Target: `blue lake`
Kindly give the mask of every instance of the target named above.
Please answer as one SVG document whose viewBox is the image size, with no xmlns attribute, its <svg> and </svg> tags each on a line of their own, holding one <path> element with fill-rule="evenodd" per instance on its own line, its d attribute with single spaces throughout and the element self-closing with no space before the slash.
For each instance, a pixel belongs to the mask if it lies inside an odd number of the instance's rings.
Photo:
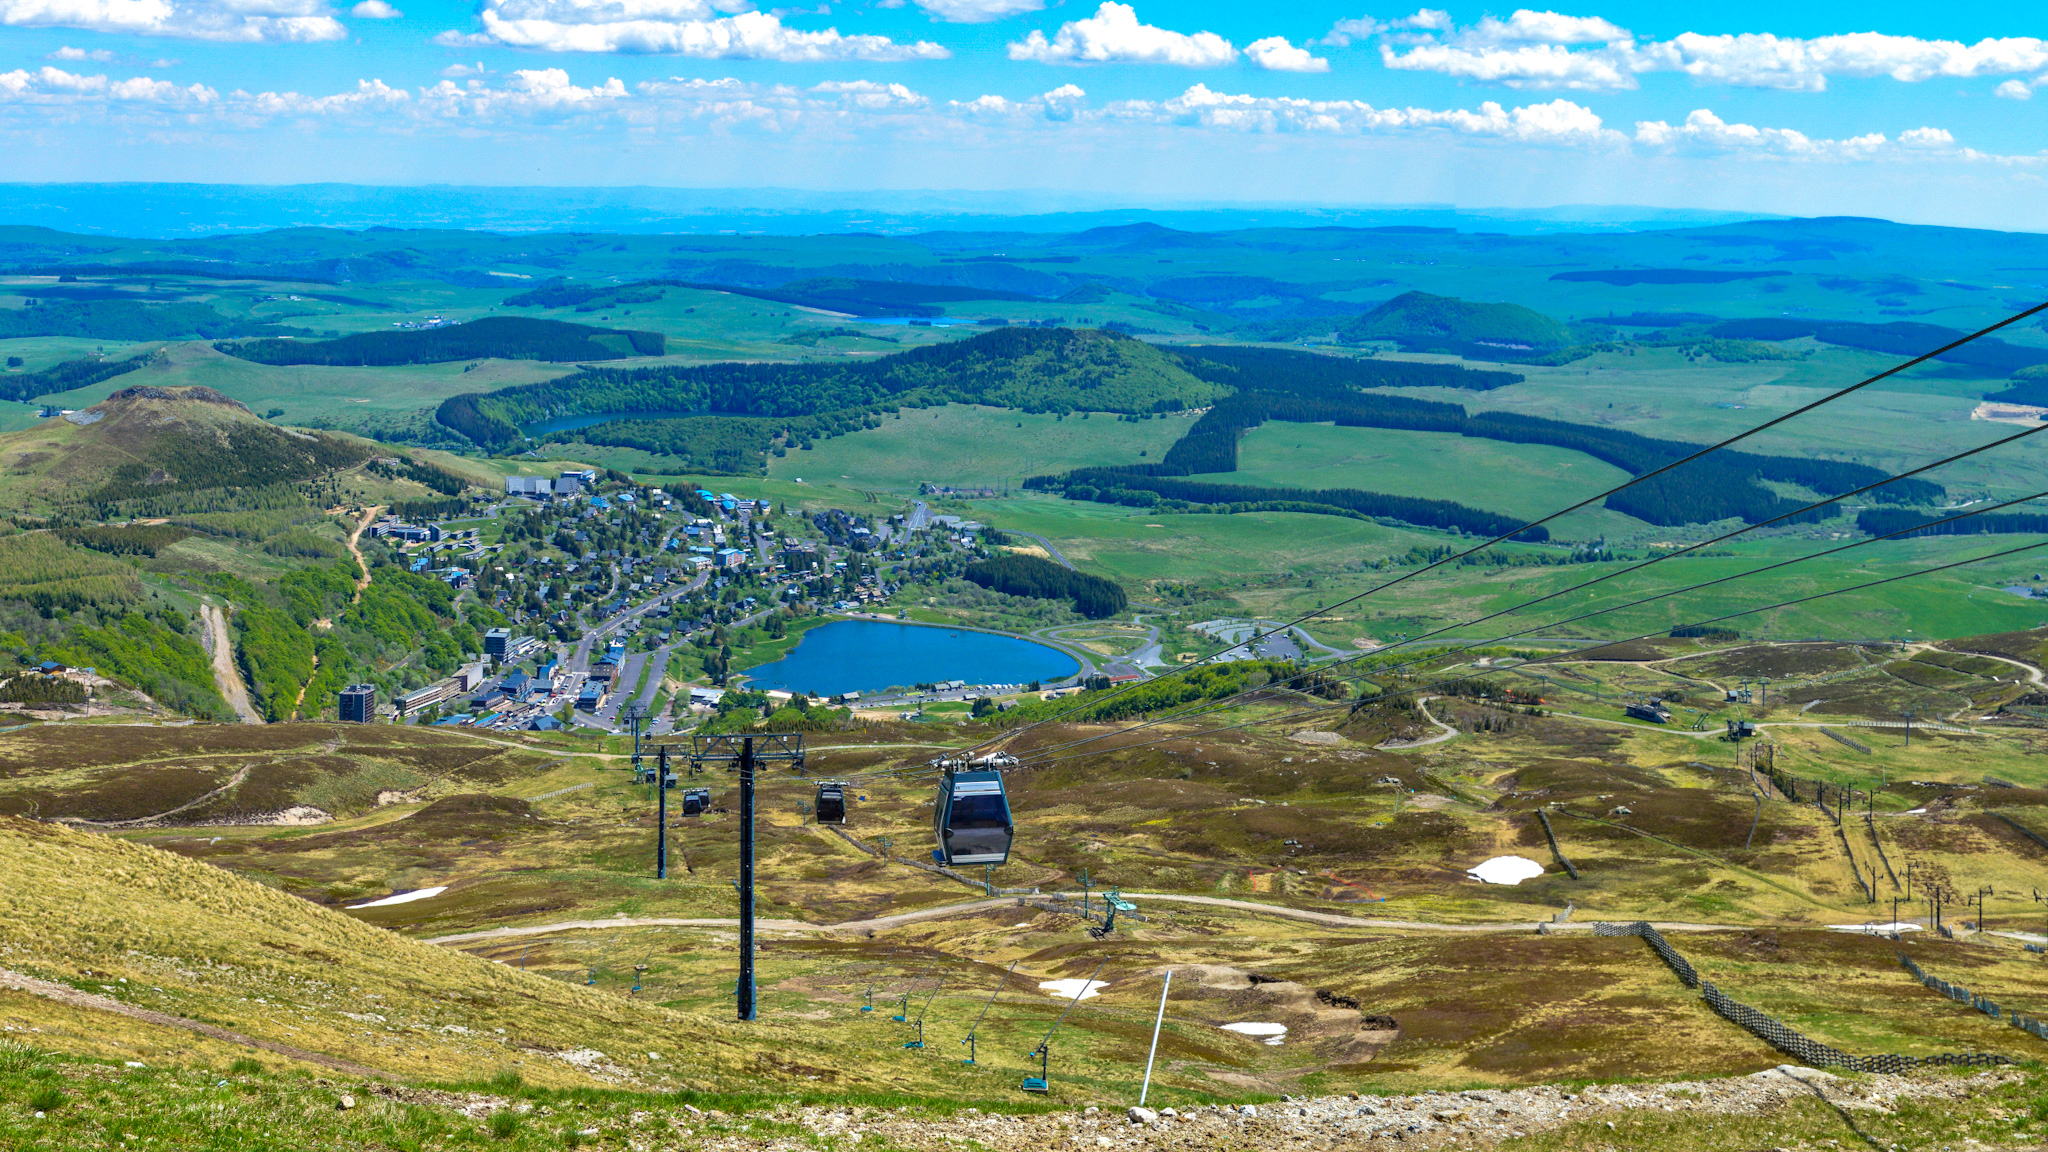
<svg viewBox="0 0 2048 1152">
<path fill-rule="evenodd" d="M 847 619 L 826 624 L 807 632 L 794 650 L 781 660 L 746 671 L 748 688 L 799 691 L 828 696 L 854 691 L 867 693 L 894 686 L 960 679 L 970 684 L 1052 682 L 1078 673 L 1078 661 L 1059 650 L 1026 640 L 963 629 Z"/>
</svg>

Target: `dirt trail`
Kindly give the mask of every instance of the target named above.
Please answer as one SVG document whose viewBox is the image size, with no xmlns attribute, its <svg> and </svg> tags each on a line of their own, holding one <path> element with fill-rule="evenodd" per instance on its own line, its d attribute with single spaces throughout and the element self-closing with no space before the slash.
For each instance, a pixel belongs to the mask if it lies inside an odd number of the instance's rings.
<svg viewBox="0 0 2048 1152">
<path fill-rule="evenodd" d="M 111 998 L 88 993 L 0 968 L 0 987 L 11 988 L 79 1008 L 110 1012 L 162 1026 L 185 1029 L 214 1039 L 267 1051 L 352 1076 L 385 1079 L 388 1073 L 324 1054 L 255 1038 L 210 1024 L 140 1008 Z"/>
<path fill-rule="evenodd" d="M 232 644 L 224 612 L 214 605 L 202 603 L 200 611 L 207 627 L 214 678 L 217 686 L 243 724 L 260 724 L 265 722 L 254 707 L 246 685 L 233 658 Z"/>
<path fill-rule="evenodd" d="M 1126 899 L 1188 903 L 1296 919 L 1328 926 L 1456 933 L 1535 932 L 1538 922 L 1451 924 L 1409 920 L 1363 918 L 1250 901 L 1194 895 L 1125 892 Z M 475 931 L 424 939 L 426 943 L 453 945 L 543 935 L 561 931 L 583 931 L 632 927 L 735 927 L 736 918 L 641 918 L 615 917 L 602 920 L 579 920 Z M 880 931 L 928 920 L 1017 905 L 1021 897 L 1011 896 L 970 901 L 867 919 L 828 924 L 763 919 L 756 922 L 760 930 L 820 933 Z M 1749 925 L 1678 922 L 1658 922 L 1652 925 L 1662 931 L 1742 931 Z M 1550 925 L 1553 931 L 1591 931 L 1590 923 Z"/>
<path fill-rule="evenodd" d="M 1437 735 L 1414 741 L 1401 741 L 1389 740 L 1377 745 L 1376 749 L 1387 750 L 1405 750 L 1434 745 L 1457 737 L 1461 732 L 1435 717 L 1427 708 L 1427 703 L 1434 698 L 1425 696 L 1417 699 L 1417 708 L 1422 717 L 1441 730 Z"/>
<path fill-rule="evenodd" d="M 369 568 L 358 547 L 359 538 L 364 530 L 385 510 L 385 506 L 374 506 L 367 509 L 346 540 L 346 546 L 353 557 L 359 569 L 359 574 L 356 584 L 356 590 L 351 602 L 359 601 L 362 593 L 368 586 L 371 581 Z"/>
</svg>

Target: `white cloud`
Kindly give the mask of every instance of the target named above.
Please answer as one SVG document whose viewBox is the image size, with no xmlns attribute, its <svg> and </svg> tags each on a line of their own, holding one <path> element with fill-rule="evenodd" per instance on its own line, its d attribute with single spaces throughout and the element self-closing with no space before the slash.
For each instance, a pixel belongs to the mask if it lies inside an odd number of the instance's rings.
<svg viewBox="0 0 2048 1152">
<path fill-rule="evenodd" d="M 211 104 L 219 99 L 217 91 L 200 84 L 182 86 L 145 77 L 112 80 L 105 75 L 81 75 L 46 66 L 32 72 L 20 69 L 0 74 L 0 103 L 30 104 L 116 103 L 191 106 Z"/>
<path fill-rule="evenodd" d="M 1025 40 L 1008 45 L 1009 59 L 1047 63 L 1091 63 L 1124 62 L 1169 64 L 1190 67 L 1213 67 L 1233 62 L 1238 54 L 1231 42 L 1207 30 L 1190 35 L 1139 23 L 1133 6 L 1105 0 L 1092 17 L 1062 24 L 1050 41 L 1041 31 L 1033 30 Z"/>
<path fill-rule="evenodd" d="M 2027 82 L 2019 80 L 2008 80 L 1998 85 L 1993 94 L 2001 98 L 2016 100 L 2027 100 L 2031 98 L 2032 88 Z"/>
<path fill-rule="evenodd" d="M 1392 21 L 1383 22 L 1370 17 L 1339 19 L 1333 25 L 1331 31 L 1315 43 L 1333 47 L 1348 47 L 1354 40 L 1382 34 L 1416 31 L 1447 30 L 1454 26 L 1448 11 L 1429 9 L 1421 9 L 1411 16 Z"/>
<path fill-rule="evenodd" d="M 1273 36 L 1254 41 L 1245 47 L 1245 55 L 1256 65 L 1267 70 L 1297 72 L 1327 72 L 1330 66 L 1327 59 L 1313 56 L 1307 48 L 1293 46 L 1285 37 Z"/>
<path fill-rule="evenodd" d="M 811 91 L 840 96 L 847 104 L 871 110 L 913 108 L 923 107 L 929 103 L 926 97 L 899 83 L 882 84 L 868 81 L 826 82 L 814 86 Z"/>
<path fill-rule="evenodd" d="M 1012 101 L 998 95 L 984 95 L 968 102 L 950 101 L 947 107 L 951 113 L 973 119 L 1003 119 L 1014 120 L 1041 119 L 1056 122 L 1073 121 L 1081 111 L 1087 93 L 1077 85 L 1065 84 L 1028 100 Z"/>
<path fill-rule="evenodd" d="M 1647 45 L 1642 55 L 1653 65 L 1638 70 L 1678 70 L 1697 77 L 1736 85 L 1812 91 L 1824 91 L 1828 76 L 1888 77 L 1903 82 L 1918 82 L 1939 77 L 1964 78 L 2011 74 L 2048 67 L 2048 42 L 2034 38 L 1981 39 L 1976 45 L 1868 32 L 1808 39 L 1782 38 L 1767 33 L 1711 36 L 1685 32 L 1667 43 Z"/>
<path fill-rule="evenodd" d="M 331 41 L 346 37 L 346 29 L 332 15 L 325 0 L 0 0 L 0 25 L 32 27 L 64 27 L 111 33 L 182 38 L 234 43 Z"/>
<path fill-rule="evenodd" d="M 1398 54 L 1390 45 L 1381 44 L 1382 62 L 1391 69 L 1437 72 L 1462 78 L 1517 88 L 1595 90 L 1633 88 L 1637 85 L 1627 60 L 1612 52 L 1573 52 L 1558 44 L 1521 44 L 1511 47 L 1465 47 L 1428 43 Z"/>
<path fill-rule="evenodd" d="M 1825 90 L 1829 76 L 1888 77 L 1902 82 L 2009 75 L 2048 67 L 2048 41 L 2027 37 L 1984 39 L 1974 44 L 1867 32 L 1808 38 L 1782 37 L 1766 33 L 1705 35 L 1688 31 L 1665 41 L 1638 42 L 1631 32 L 1604 19 L 1522 9 L 1504 21 L 1490 16 L 1465 29 L 1433 28 L 1438 35 L 1389 37 L 1393 27 L 1341 21 L 1326 40 L 1369 32 L 1385 37 L 1380 45 L 1383 62 L 1390 68 L 1434 72 L 1517 88 L 1633 89 L 1644 72 L 1680 72 L 1704 81 L 1741 86 L 1817 92 Z"/>
<path fill-rule="evenodd" d="M 1199 83 L 1173 99 L 1157 102 L 1137 100 L 1114 103 L 1103 109 L 1103 118 L 1262 133 L 1303 132 L 1307 133 L 1358 134 L 1418 129 L 1443 129 L 1465 135 L 1506 139 L 1535 144 L 1616 147 L 1626 143 L 1624 135 L 1603 127 L 1600 118 L 1589 109 L 1563 99 L 1509 110 L 1490 100 L 1475 111 L 1410 108 L 1378 108 L 1365 102 L 1350 100 L 1325 101 L 1218 93 Z"/>
<path fill-rule="evenodd" d="M 48 59 L 71 62 L 112 62 L 117 58 L 115 53 L 106 49 L 86 50 L 68 46 L 63 46 L 48 54 Z"/>
<path fill-rule="evenodd" d="M 441 69 L 439 75 L 451 78 L 461 78 L 488 75 L 488 69 L 479 62 L 473 65 L 457 63 Z"/>
<path fill-rule="evenodd" d="M 282 116 L 295 117 L 337 115 L 360 112 L 385 110 L 406 105 L 412 100 L 410 94 L 404 90 L 391 88 L 379 79 L 359 80 L 355 90 L 319 97 L 308 97 L 294 92 L 232 93 L 238 112 L 260 116 Z"/>
<path fill-rule="evenodd" d="M 1898 142 L 1904 147 L 1927 149 L 1954 149 L 1955 143 L 1953 135 L 1945 129 L 1922 127 L 1901 132 Z"/>
<path fill-rule="evenodd" d="M 1514 12 L 1506 22 L 1488 15 L 1468 33 L 1468 40 L 1480 43 L 1535 43 L 1564 45 L 1595 43 L 1609 43 L 1633 39 L 1629 32 L 1602 18 L 1569 16 L 1550 11 L 1540 12 L 1523 9 Z"/>
<path fill-rule="evenodd" d="M 350 10 L 353 17 L 367 19 L 397 19 L 403 17 L 403 12 L 384 0 L 361 0 Z"/>
<path fill-rule="evenodd" d="M 1043 0 L 916 0 L 918 7 L 939 20 L 957 23 L 980 23 L 989 22 L 1024 13 L 1039 11 L 1044 8 Z M 892 4 L 884 3 L 883 7 L 902 7 L 902 0 L 897 0 Z"/>
<path fill-rule="evenodd" d="M 1812 138 L 1795 130 L 1726 122 L 1706 108 L 1693 111 L 1681 125 L 1673 126 L 1661 121 L 1637 123 L 1636 143 L 1655 148 L 1726 152 L 1808 160 L 1849 160 L 1872 159 L 1891 151 L 1892 142 L 1881 132 L 1837 140 Z M 1946 130 L 1923 128 L 1902 133 L 1899 144 L 1922 150 L 1953 148 L 1953 138 Z"/>
<path fill-rule="evenodd" d="M 469 47 L 493 44 L 555 52 L 670 54 L 709 59 L 761 59 L 787 62 L 927 60 L 951 56 L 944 47 L 926 40 L 903 45 L 878 35 L 841 35 L 834 27 L 815 32 L 789 28 L 774 14 L 747 10 L 731 16 L 718 15 L 713 0 L 484 0 L 480 15 L 482 33 L 443 32 L 434 41 L 445 46 Z"/>
<path fill-rule="evenodd" d="M 513 71 L 506 87 L 491 87 L 474 80 L 462 87 L 447 79 L 420 92 L 421 107 L 446 115 L 554 114 L 593 110 L 630 97 L 622 82 L 613 77 L 604 84 L 582 87 L 573 84 L 565 69 L 550 68 Z"/>
</svg>

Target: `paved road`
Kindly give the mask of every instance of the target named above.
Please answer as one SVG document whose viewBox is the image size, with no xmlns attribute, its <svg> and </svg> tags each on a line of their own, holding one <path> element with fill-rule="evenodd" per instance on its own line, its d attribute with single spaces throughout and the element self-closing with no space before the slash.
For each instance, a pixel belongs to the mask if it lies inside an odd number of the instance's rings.
<svg viewBox="0 0 2048 1152">
<path fill-rule="evenodd" d="M 1075 569 L 1075 565 L 1070 561 L 1045 537 L 1039 534 L 1010 529 L 1003 529 L 1006 534 L 1024 537 L 1035 541 L 1046 550 L 1053 559 L 1070 570 Z"/>
</svg>

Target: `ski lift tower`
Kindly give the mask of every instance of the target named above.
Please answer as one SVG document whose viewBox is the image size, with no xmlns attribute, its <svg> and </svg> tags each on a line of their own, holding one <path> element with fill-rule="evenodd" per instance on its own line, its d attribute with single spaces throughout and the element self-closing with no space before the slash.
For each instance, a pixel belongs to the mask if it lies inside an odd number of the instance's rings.
<svg viewBox="0 0 2048 1152">
<path fill-rule="evenodd" d="M 740 843 L 738 888 L 740 905 L 740 969 L 737 983 L 736 1012 L 739 1021 L 754 1021 L 757 1017 L 757 990 L 755 986 L 755 786 L 759 766 L 764 763 L 785 763 L 801 772 L 805 761 L 804 740 L 799 732 L 756 735 L 697 735 L 687 747 L 693 773 L 709 762 L 723 764 L 738 775 L 740 787 Z"/>
</svg>

